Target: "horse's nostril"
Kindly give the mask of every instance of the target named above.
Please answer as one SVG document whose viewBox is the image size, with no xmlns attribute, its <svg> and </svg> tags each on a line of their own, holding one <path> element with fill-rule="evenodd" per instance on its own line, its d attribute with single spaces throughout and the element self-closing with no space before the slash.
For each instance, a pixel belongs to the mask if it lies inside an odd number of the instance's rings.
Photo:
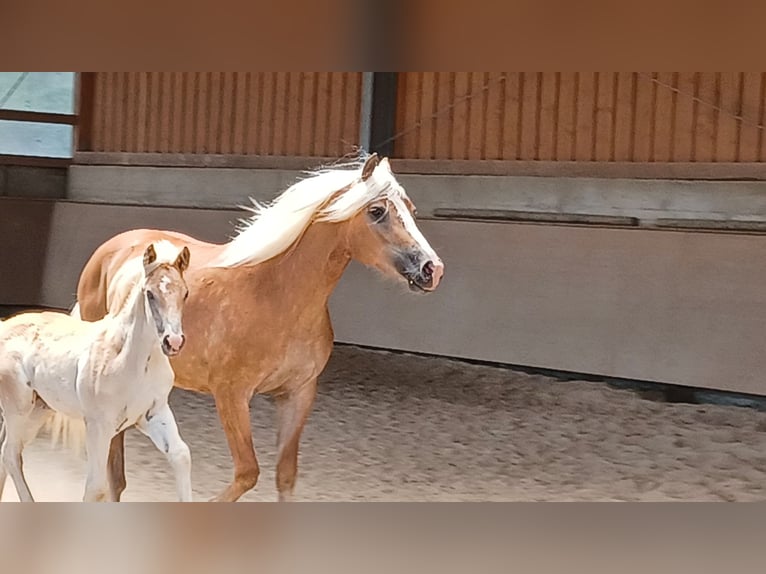
<svg viewBox="0 0 766 574">
<path fill-rule="evenodd" d="M 432 261 L 427 261 L 424 265 L 422 269 L 422 273 L 426 278 L 430 278 L 433 276 L 434 270 L 434 265 Z"/>
</svg>

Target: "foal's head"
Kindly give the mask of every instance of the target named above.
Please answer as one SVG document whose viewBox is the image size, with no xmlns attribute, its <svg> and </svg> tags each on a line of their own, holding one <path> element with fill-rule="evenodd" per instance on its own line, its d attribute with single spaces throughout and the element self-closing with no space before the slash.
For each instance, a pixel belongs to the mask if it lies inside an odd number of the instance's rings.
<svg viewBox="0 0 766 574">
<path fill-rule="evenodd" d="M 361 179 L 364 184 L 378 192 L 364 208 L 351 219 L 349 231 L 349 247 L 353 258 L 368 266 L 374 267 L 386 274 L 403 278 L 412 290 L 418 292 L 430 292 L 436 289 L 444 272 L 444 264 L 422 234 L 415 221 L 416 208 L 393 175 L 387 158 L 380 160 L 377 154 L 369 156 L 363 167 Z"/>
<path fill-rule="evenodd" d="M 159 259 L 154 245 L 150 244 L 144 254 L 143 260 L 144 274 L 143 293 L 161 343 L 162 350 L 166 356 L 173 356 L 179 353 L 185 342 L 182 324 L 182 316 L 184 304 L 188 296 L 188 288 L 183 276 L 184 271 L 188 268 L 190 257 L 189 249 L 185 245 L 175 258 Z"/>
</svg>

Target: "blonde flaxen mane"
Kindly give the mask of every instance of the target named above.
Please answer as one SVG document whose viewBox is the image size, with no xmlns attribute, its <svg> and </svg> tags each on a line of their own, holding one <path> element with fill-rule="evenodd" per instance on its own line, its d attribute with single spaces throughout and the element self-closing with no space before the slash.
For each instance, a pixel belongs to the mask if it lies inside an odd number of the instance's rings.
<svg viewBox="0 0 766 574">
<path fill-rule="evenodd" d="M 237 234 L 226 247 L 218 260 L 213 262 L 212 266 L 228 268 L 261 263 L 286 251 L 303 233 L 312 222 L 341 222 L 350 219 L 373 200 L 391 195 L 406 195 L 392 174 L 387 158 L 381 161 L 367 180 L 362 182 L 362 172 L 367 156 L 362 154 L 356 159 L 312 172 L 305 178 L 295 183 L 268 205 L 253 201 L 253 206 L 243 208 L 253 212 L 253 216 L 244 221 Z"/>
</svg>

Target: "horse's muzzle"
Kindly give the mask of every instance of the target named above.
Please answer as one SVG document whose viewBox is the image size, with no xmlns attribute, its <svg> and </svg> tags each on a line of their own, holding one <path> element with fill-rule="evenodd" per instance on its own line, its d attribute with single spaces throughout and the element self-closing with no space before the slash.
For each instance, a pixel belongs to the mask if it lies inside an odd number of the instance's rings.
<svg viewBox="0 0 766 574">
<path fill-rule="evenodd" d="M 414 291 L 425 293 L 434 291 L 438 287 L 444 272 L 444 264 L 440 261 L 427 260 L 422 266 L 419 272 L 407 277 L 409 288 Z"/>
<path fill-rule="evenodd" d="M 182 334 L 171 334 L 165 336 L 162 340 L 162 349 L 165 355 L 171 357 L 177 355 L 183 347 L 185 343 L 185 336 Z"/>
</svg>

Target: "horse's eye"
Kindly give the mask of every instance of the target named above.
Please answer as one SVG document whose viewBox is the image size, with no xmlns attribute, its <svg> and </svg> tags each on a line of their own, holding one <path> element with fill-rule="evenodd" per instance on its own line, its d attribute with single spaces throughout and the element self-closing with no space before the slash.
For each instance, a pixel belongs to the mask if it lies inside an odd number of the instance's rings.
<svg viewBox="0 0 766 574">
<path fill-rule="evenodd" d="M 370 208 L 369 213 L 372 218 L 376 220 L 377 220 L 383 217 L 385 213 L 385 209 L 383 207 L 379 206 L 374 206 Z"/>
</svg>

